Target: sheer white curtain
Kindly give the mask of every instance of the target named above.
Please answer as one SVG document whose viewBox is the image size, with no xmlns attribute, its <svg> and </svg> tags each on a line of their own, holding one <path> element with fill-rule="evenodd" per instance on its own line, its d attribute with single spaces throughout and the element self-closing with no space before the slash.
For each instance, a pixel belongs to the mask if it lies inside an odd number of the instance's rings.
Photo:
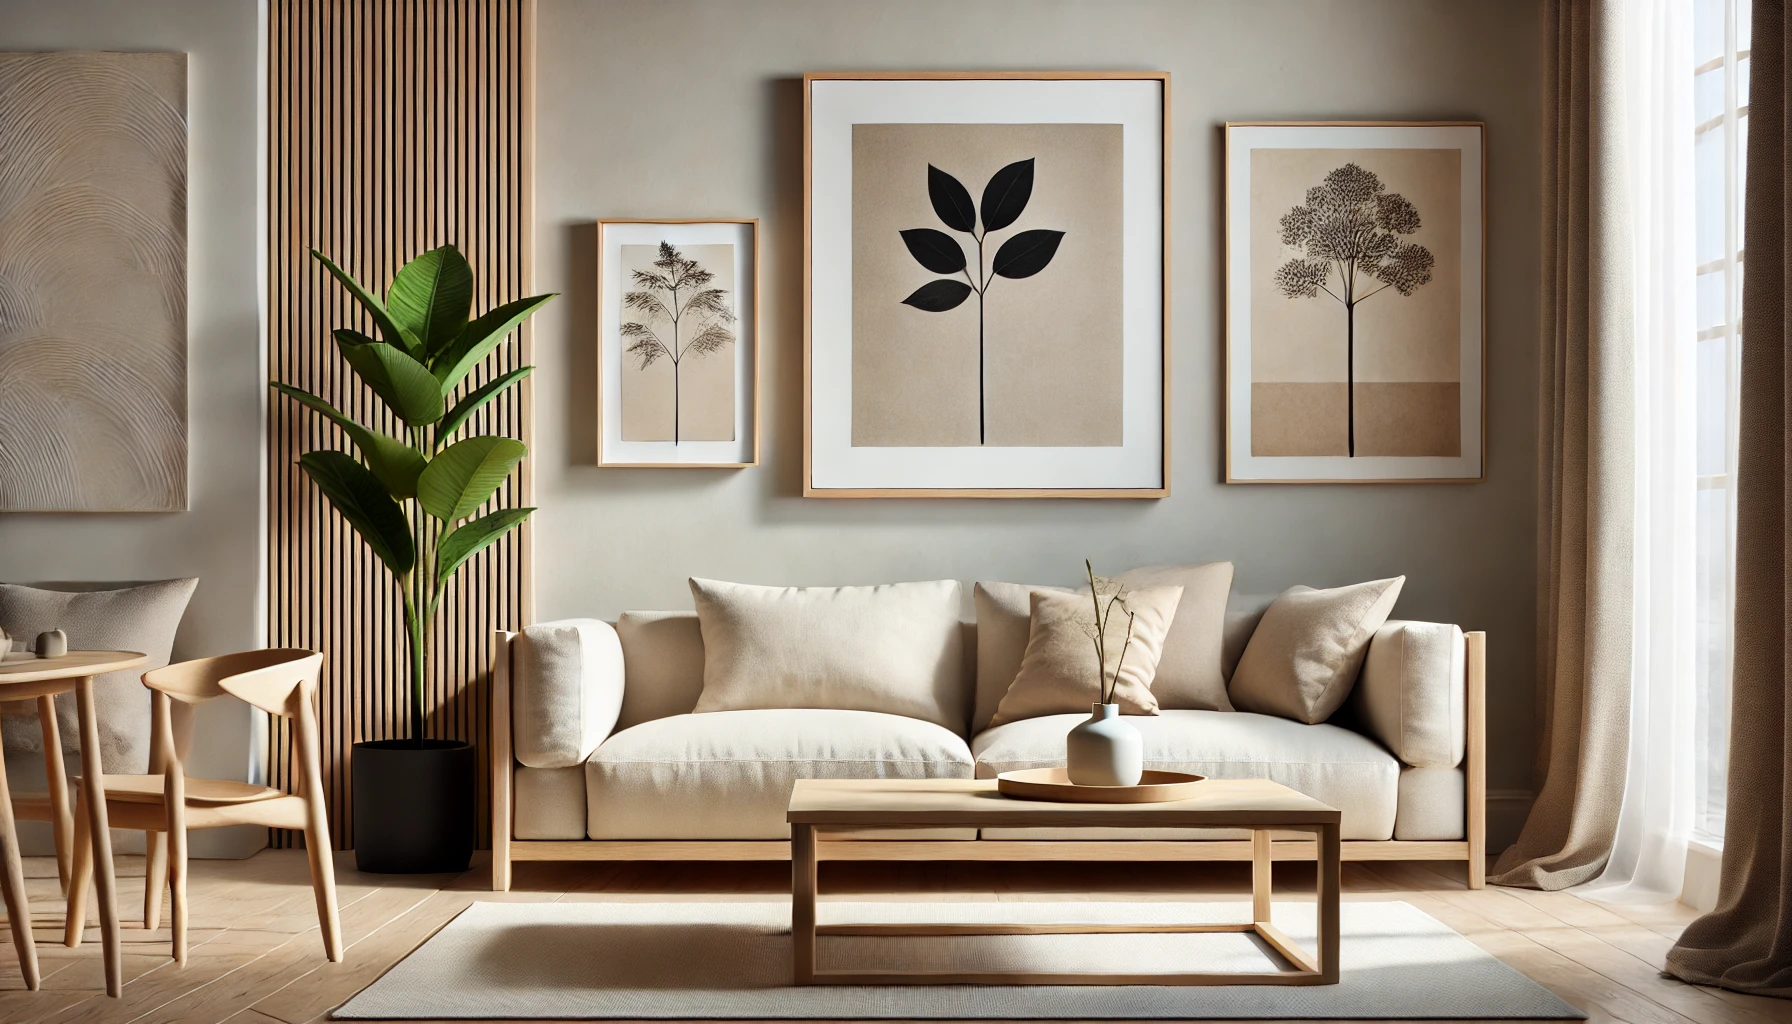
<svg viewBox="0 0 1792 1024">
<path fill-rule="evenodd" d="M 1625 90 L 1634 249 L 1636 376 L 1636 496 L 1631 735 L 1626 786 L 1613 852 L 1602 874 L 1574 891 L 1594 899 L 1629 902 L 1668 901 L 1679 897 L 1695 804 L 1696 704 L 1696 388 L 1696 250 L 1692 28 L 1694 0 L 1627 0 Z"/>
</svg>

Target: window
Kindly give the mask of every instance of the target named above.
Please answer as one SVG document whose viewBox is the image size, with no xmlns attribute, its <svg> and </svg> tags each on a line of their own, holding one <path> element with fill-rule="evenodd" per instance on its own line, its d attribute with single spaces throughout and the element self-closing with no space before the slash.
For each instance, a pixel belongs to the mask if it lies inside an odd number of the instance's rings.
<svg viewBox="0 0 1792 1024">
<path fill-rule="evenodd" d="M 1695 0 L 1693 42 L 1695 223 L 1697 255 L 1696 457 L 1699 488 L 1696 503 L 1697 772 L 1693 829 L 1699 838 L 1721 841 L 1724 825 L 1730 695 L 1736 453 L 1741 291 L 1744 263 L 1742 202 L 1748 116 L 1750 0 Z"/>
</svg>

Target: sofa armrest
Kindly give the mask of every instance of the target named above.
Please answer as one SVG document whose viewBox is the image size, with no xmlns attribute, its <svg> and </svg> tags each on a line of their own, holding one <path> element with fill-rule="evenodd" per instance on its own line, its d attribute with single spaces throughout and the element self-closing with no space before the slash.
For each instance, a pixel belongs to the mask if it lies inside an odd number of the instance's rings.
<svg viewBox="0 0 1792 1024">
<path fill-rule="evenodd" d="M 1350 715 L 1364 733 L 1384 744 L 1402 763 L 1415 768 L 1451 768 L 1463 763 L 1467 730 L 1467 656 L 1465 634 L 1456 625 L 1389 620 L 1374 635 L 1350 701 Z"/>
<path fill-rule="evenodd" d="M 613 626 L 595 619 L 573 619 L 528 625 L 511 642 L 510 716 L 515 761 L 534 768 L 561 768 L 582 764 L 613 730 L 621 708 L 624 685 L 624 666 L 621 646 Z"/>
</svg>

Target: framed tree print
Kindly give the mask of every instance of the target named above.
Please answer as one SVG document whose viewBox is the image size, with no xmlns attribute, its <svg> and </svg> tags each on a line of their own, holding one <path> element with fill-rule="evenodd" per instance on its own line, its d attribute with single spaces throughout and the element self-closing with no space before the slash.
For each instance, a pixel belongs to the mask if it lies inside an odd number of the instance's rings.
<svg viewBox="0 0 1792 1024">
<path fill-rule="evenodd" d="M 1227 482 L 1470 482 L 1484 478 L 1484 129 L 1480 123 L 1287 122 L 1226 125 L 1227 370 Z"/>
<path fill-rule="evenodd" d="M 599 422 L 599 466 L 663 468 L 737 468 L 758 464 L 757 325 L 758 221 L 744 220 L 606 220 L 598 222 Z"/>
<path fill-rule="evenodd" d="M 1167 74 L 1121 73 L 818 73 L 805 76 L 805 495 L 821 497 L 1160 497 L 1167 493 Z"/>
</svg>

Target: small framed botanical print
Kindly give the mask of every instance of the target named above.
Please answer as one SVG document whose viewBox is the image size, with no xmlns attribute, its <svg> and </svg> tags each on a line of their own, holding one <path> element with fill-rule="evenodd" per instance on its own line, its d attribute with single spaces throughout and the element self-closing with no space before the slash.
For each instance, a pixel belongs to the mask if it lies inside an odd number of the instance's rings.
<svg viewBox="0 0 1792 1024">
<path fill-rule="evenodd" d="M 734 220 L 606 220 L 598 222 L 598 446 L 600 467 L 737 468 L 758 464 L 758 220 Z"/>
<path fill-rule="evenodd" d="M 1469 482 L 1484 478 L 1484 132 L 1481 123 L 1280 122 L 1226 125 L 1227 379 L 1226 477 L 1228 482 Z"/>
<path fill-rule="evenodd" d="M 1038 73 L 825 73 L 805 77 L 805 495 L 823 497 L 1160 497 L 1167 493 L 1167 286 L 1168 75 L 1154 72 Z"/>
</svg>

